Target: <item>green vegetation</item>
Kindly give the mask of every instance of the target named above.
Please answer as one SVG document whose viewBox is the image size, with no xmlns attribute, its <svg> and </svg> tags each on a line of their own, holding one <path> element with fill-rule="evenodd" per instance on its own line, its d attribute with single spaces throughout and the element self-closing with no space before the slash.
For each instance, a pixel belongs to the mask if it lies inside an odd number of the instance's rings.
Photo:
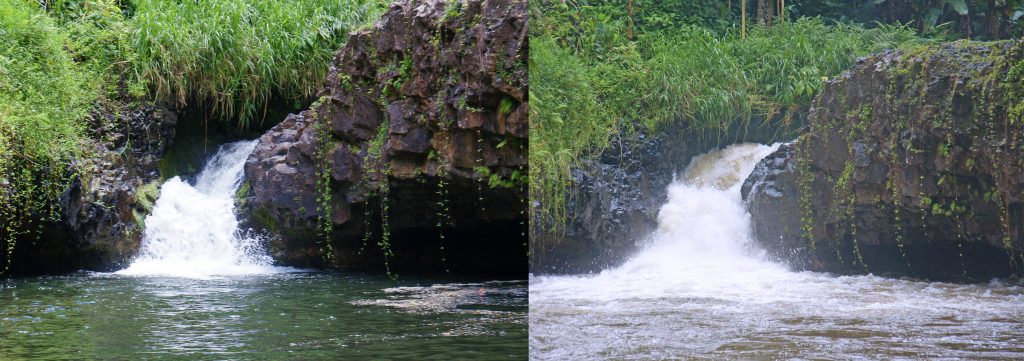
<svg viewBox="0 0 1024 361">
<path fill-rule="evenodd" d="M 811 0 L 792 1 L 795 5 L 787 11 L 796 15 L 809 16 L 821 16 L 831 21 L 844 22 L 857 22 L 871 25 L 877 22 L 907 24 L 925 35 L 941 37 L 949 39 L 962 38 L 989 40 L 1018 37 L 1024 34 L 1024 1 L 1016 0 L 881 0 L 859 1 Z"/>
<path fill-rule="evenodd" d="M 1020 37 L 1024 32 L 1024 1 L 1020 0 L 786 0 L 764 1 L 740 0 L 665 0 L 655 1 L 633 0 L 605 0 L 589 2 L 613 8 L 626 19 L 628 35 L 630 30 L 641 33 L 675 28 L 685 25 L 697 25 L 719 32 L 731 31 L 739 32 L 743 22 L 749 27 L 755 24 L 771 25 L 780 22 L 779 18 L 794 19 L 802 17 L 820 17 L 826 24 L 859 24 L 866 27 L 874 27 L 880 24 L 905 25 L 926 36 L 950 39 L 968 38 L 978 40 L 1006 39 Z M 745 18 L 740 15 L 746 10 Z"/>
<path fill-rule="evenodd" d="M 717 32 L 697 25 L 671 23 L 658 26 L 635 26 L 650 23 L 650 17 L 635 23 L 627 8 L 613 0 L 592 5 L 575 2 L 534 1 L 530 3 L 531 30 L 531 54 L 529 68 L 532 85 L 530 131 L 531 194 L 545 218 L 545 227 L 557 229 L 566 218 L 564 203 L 570 183 L 569 169 L 573 164 L 606 148 L 610 138 L 615 132 L 654 131 L 667 124 L 680 124 L 702 138 L 713 138 L 736 126 L 746 126 L 753 119 L 767 119 L 780 126 L 789 126 L 794 116 L 807 107 L 827 77 L 838 75 L 858 57 L 885 49 L 927 42 L 903 26 L 880 26 L 870 29 L 854 25 L 827 25 L 819 18 L 801 18 L 794 21 L 777 21 L 773 26 L 751 25 L 745 35 L 733 28 Z"/>
<path fill-rule="evenodd" d="M 317 213 L 320 218 L 317 223 L 317 235 L 322 246 L 320 251 L 325 261 L 334 262 L 334 252 L 331 240 L 334 224 L 332 220 L 333 207 L 331 187 L 331 157 L 334 150 L 334 144 L 330 142 L 329 125 L 323 120 L 312 123 L 316 146 L 314 157 L 315 162 L 317 198 Z M 325 99 L 322 97 L 311 106 L 311 118 L 315 119 L 319 118 L 316 111 Z"/>
<path fill-rule="evenodd" d="M 268 101 L 275 96 L 296 100 L 312 96 L 322 83 L 333 54 L 342 44 L 348 31 L 377 17 L 382 2 L 373 0 L 330 1 L 326 0 L 275 0 L 263 1 L 241 0 L 174 1 L 158 0 L 136 0 L 133 45 L 138 54 L 137 71 L 141 78 L 151 83 L 158 97 L 182 103 L 195 101 L 208 105 L 213 113 L 223 117 L 237 116 L 242 127 L 265 111 Z"/>
<path fill-rule="evenodd" d="M 0 4 L 0 171 L 0 240 L 4 245 L 6 264 L 0 266 L 0 273 L 9 268 L 17 237 L 39 230 L 39 219 L 56 217 L 56 208 L 53 202 L 65 189 L 74 171 L 67 167 L 73 159 L 82 157 L 83 120 L 99 95 L 103 82 L 96 62 L 76 63 L 74 55 L 84 55 L 81 38 L 71 37 L 82 33 L 62 31 L 55 21 L 35 6 L 23 1 L 6 1 Z"/>
<path fill-rule="evenodd" d="M 56 217 L 56 199 L 75 177 L 89 178 L 91 174 L 77 174 L 81 169 L 71 165 L 89 163 L 86 129 L 90 111 L 104 104 L 118 104 L 151 99 L 179 106 L 196 104 L 215 120 L 234 121 L 243 128 L 262 115 L 270 101 L 306 101 L 321 84 L 334 51 L 340 48 L 347 32 L 375 19 L 386 3 L 378 0 L 260 0 L 217 0 L 195 1 L 152 0 L 10 0 L 0 2 L 0 171 L 0 242 L 9 262 L 17 238 L 37 232 L 42 219 Z"/>
</svg>

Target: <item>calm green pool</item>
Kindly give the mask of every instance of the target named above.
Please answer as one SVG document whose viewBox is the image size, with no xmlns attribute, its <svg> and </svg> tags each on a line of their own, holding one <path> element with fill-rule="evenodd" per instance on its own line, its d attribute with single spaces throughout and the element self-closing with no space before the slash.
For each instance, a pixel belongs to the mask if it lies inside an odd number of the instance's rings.
<svg viewBox="0 0 1024 361">
<path fill-rule="evenodd" d="M 199 279 L 143 277 L 96 273 L 0 280 L 0 359 L 136 359 L 143 358 L 192 359 L 407 359 L 430 360 L 472 359 L 490 360 L 527 358 L 528 291 L 526 281 L 496 281 L 408 278 L 392 281 L 386 277 L 352 273 L 290 272 L 284 273 Z"/>
</svg>

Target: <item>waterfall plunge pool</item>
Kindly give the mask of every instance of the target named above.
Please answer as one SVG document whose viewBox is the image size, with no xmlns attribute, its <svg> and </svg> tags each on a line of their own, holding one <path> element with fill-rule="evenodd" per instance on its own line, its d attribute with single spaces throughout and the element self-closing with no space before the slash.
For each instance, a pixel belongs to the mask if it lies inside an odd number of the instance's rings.
<svg viewBox="0 0 1024 361">
<path fill-rule="evenodd" d="M 223 276 L 202 279 L 93 273 L 0 280 L 0 360 L 34 359 L 115 359 L 120 360 L 165 358 L 194 360 L 317 359 L 520 360 L 527 357 L 527 293 L 525 281 L 494 281 L 403 276 L 398 282 L 381 275 L 352 273 L 292 272 L 271 274 Z"/>
<path fill-rule="evenodd" d="M 137 359 L 168 358 L 193 360 L 212 359 L 406 359 L 429 360 L 474 359 L 484 360 L 523 359 L 527 357 L 527 281 L 500 281 L 402 275 L 398 282 L 382 275 L 306 271 L 275 266 L 262 247 L 262 238 L 239 229 L 233 197 L 242 180 L 242 167 L 257 141 L 241 141 L 221 146 L 200 172 L 194 185 L 175 177 L 164 183 L 152 213 L 148 216 L 140 251 L 128 268 L 114 273 L 79 273 L 70 276 L 0 279 L 0 360 L 41 359 Z"/>
<path fill-rule="evenodd" d="M 646 248 L 619 267 L 595 275 L 530 277 L 529 284 L 530 314 L 529 327 L 530 359 L 539 360 L 796 359 L 955 359 L 1024 360 L 1024 284 L 1019 281 L 994 281 L 988 284 L 966 285 L 898 280 L 869 276 L 838 276 L 809 272 L 794 272 L 768 260 L 751 239 L 749 219 L 738 190 L 757 162 L 778 147 L 743 143 L 693 158 L 685 175 L 669 187 L 669 199 L 659 212 L 659 225 Z"/>
</svg>

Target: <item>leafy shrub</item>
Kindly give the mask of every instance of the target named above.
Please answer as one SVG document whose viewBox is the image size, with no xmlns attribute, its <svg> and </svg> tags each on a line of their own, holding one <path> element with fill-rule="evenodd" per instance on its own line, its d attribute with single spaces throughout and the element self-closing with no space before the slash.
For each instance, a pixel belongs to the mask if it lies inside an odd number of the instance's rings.
<svg viewBox="0 0 1024 361">
<path fill-rule="evenodd" d="M 6 264 L 0 266 L 0 273 L 7 268 L 17 235 L 30 231 L 31 221 L 48 209 L 47 216 L 54 213 L 53 202 L 64 190 L 70 178 L 70 162 L 81 154 L 82 127 L 79 120 L 85 117 L 98 93 L 98 80 L 88 68 L 76 66 L 70 54 L 63 49 L 69 38 L 58 29 L 52 20 L 35 5 L 26 1 L 0 1 L 0 171 L 0 244 L 4 245 Z"/>
</svg>

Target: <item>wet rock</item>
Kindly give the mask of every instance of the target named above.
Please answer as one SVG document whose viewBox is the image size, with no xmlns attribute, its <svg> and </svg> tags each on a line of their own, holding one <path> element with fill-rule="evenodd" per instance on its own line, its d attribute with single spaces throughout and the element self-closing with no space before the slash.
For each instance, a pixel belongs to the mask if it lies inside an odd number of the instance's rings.
<svg viewBox="0 0 1024 361">
<path fill-rule="evenodd" d="M 959 42 L 908 51 L 889 51 L 859 60 L 851 70 L 828 82 L 814 103 L 809 116 L 810 128 L 795 144 L 783 147 L 760 163 L 744 185 L 743 193 L 749 204 L 755 234 L 771 255 L 795 268 L 849 274 L 867 273 L 958 281 L 981 281 L 1022 273 L 1024 242 L 1024 153 L 1024 122 L 1019 121 L 1020 98 L 1024 91 L 1019 65 L 1024 56 L 1024 45 L 1020 42 L 979 43 Z"/>
<path fill-rule="evenodd" d="M 525 176 L 527 172 L 527 75 L 526 2 L 521 0 L 479 1 L 431 1 L 396 1 L 373 28 L 351 34 L 344 48 L 337 52 L 318 101 L 308 110 L 290 116 L 263 135 L 244 169 L 252 191 L 245 202 L 255 224 L 276 235 L 271 248 L 274 257 L 284 264 L 384 269 L 385 263 L 390 268 L 467 269 L 523 272 L 526 262 Z M 330 171 L 329 182 L 322 181 L 325 169 Z"/>
<path fill-rule="evenodd" d="M 156 199 L 161 178 L 158 162 L 173 138 L 177 117 L 175 113 L 153 103 L 136 101 L 131 103 L 115 103 L 99 105 L 89 116 L 87 132 L 90 139 L 86 145 L 88 157 L 76 160 L 72 165 L 78 175 L 60 198 L 57 219 L 45 222 L 38 238 L 20 240 L 13 256 L 12 273 L 46 273 L 65 272 L 81 269 L 109 271 L 125 267 L 135 253 L 141 241 L 144 220 Z"/>
</svg>

